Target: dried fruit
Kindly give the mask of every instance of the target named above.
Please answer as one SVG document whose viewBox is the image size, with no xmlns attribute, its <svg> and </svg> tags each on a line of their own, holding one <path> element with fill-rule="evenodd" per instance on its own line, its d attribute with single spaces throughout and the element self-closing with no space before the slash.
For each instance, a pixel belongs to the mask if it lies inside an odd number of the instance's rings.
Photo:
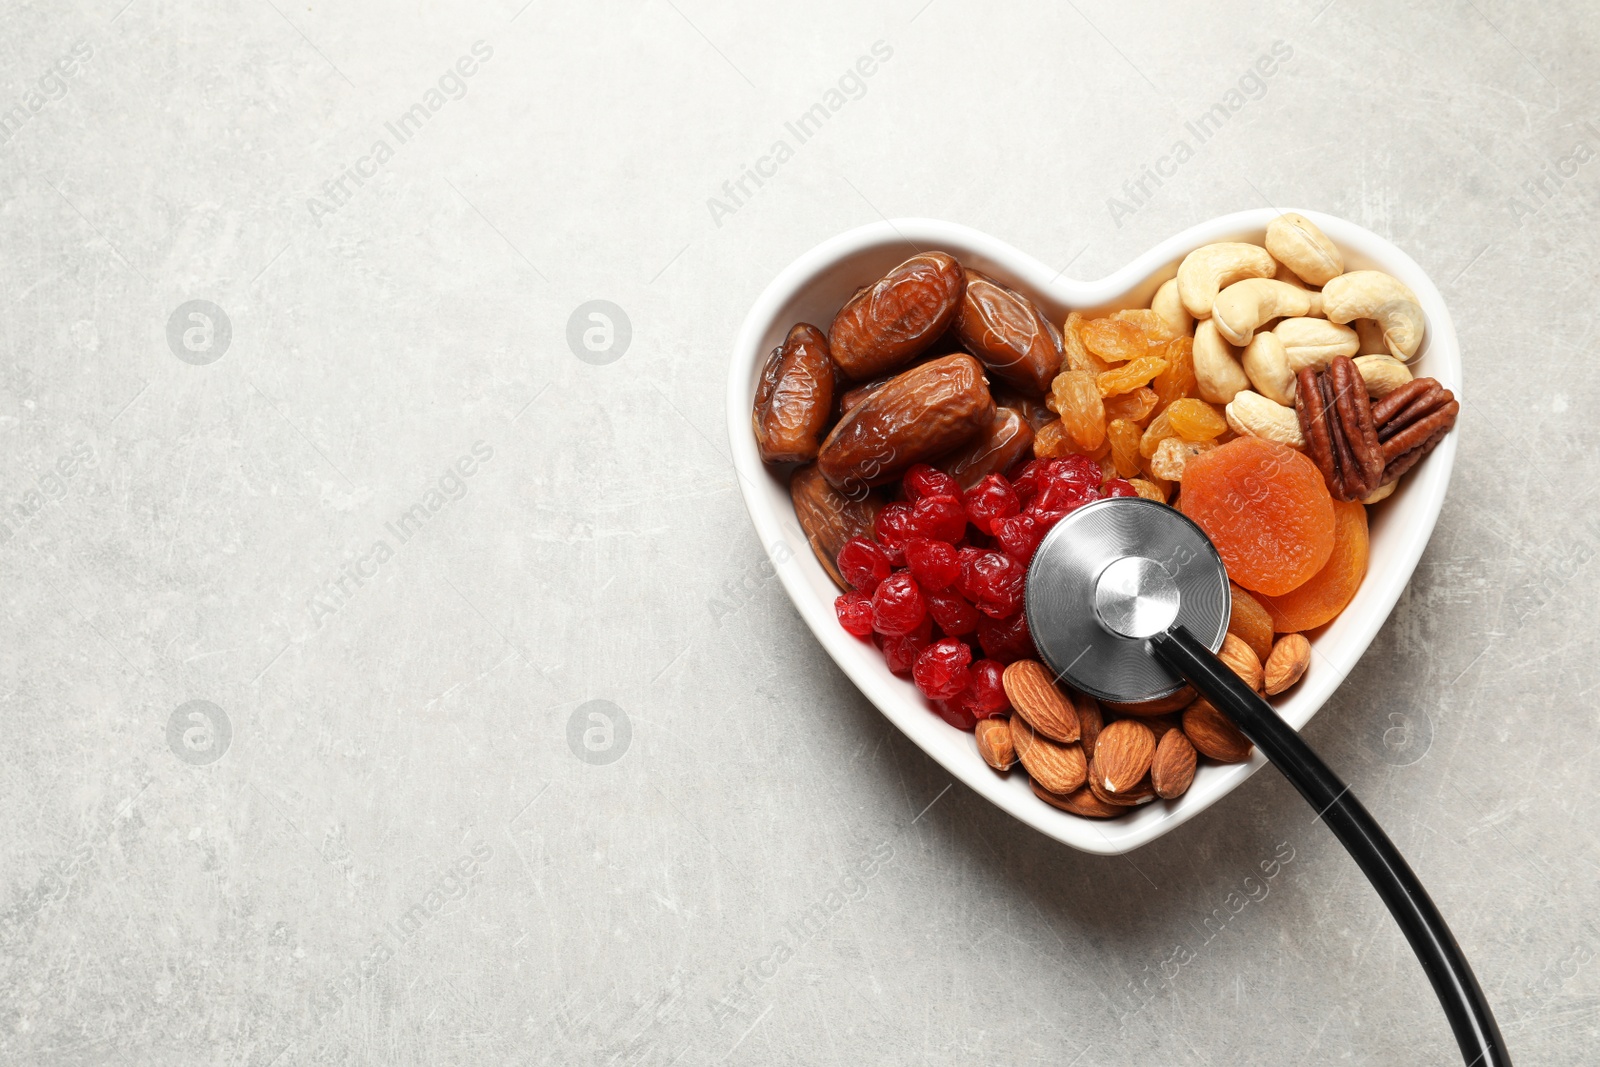
<svg viewBox="0 0 1600 1067">
<path fill-rule="evenodd" d="M 1201 697 L 1184 709 L 1182 717 L 1183 731 L 1200 753 L 1223 763 L 1242 762 L 1250 757 L 1253 747 L 1247 738 L 1217 709 L 1207 700 Z"/>
<path fill-rule="evenodd" d="M 960 565 L 956 549 L 948 542 L 921 537 L 914 537 L 905 542 L 904 553 L 907 567 L 925 594 L 947 590 L 960 576 Z"/>
<path fill-rule="evenodd" d="M 1062 419 L 1056 419 L 1036 432 L 1034 444 L 1034 455 L 1040 459 L 1062 458 L 1073 455 L 1085 455 L 1096 459 L 1109 452 L 1109 443 L 1103 439 L 1100 444 L 1092 448 L 1083 448 L 1072 438 Z"/>
<path fill-rule="evenodd" d="M 1333 506 L 1335 519 L 1332 550 L 1325 564 L 1307 580 L 1282 595 L 1262 597 L 1262 605 L 1270 614 L 1277 632 L 1284 633 L 1310 630 L 1335 618 L 1353 598 L 1365 574 L 1368 559 L 1369 543 L 1366 508 L 1358 502 L 1334 501 Z"/>
<path fill-rule="evenodd" d="M 949 700 L 965 692 L 971 680 L 970 666 L 972 659 L 971 649 L 967 644 L 954 638 L 946 637 L 932 643 L 919 655 L 913 667 L 913 680 L 918 689 L 930 699 Z"/>
<path fill-rule="evenodd" d="M 1311 647 L 1309 642 L 1302 634 L 1293 633 L 1282 636 L 1273 647 L 1264 666 L 1265 681 L 1264 690 L 1267 695 L 1276 695 L 1288 689 L 1299 681 L 1309 667 L 1311 656 Z"/>
<path fill-rule="evenodd" d="M 1146 459 L 1153 458 L 1161 442 L 1176 435 L 1176 431 L 1172 426 L 1167 413 L 1164 409 L 1149 423 L 1142 434 L 1139 449 L 1140 455 Z"/>
<path fill-rule="evenodd" d="M 1051 793 L 1069 794 L 1084 784 L 1087 776 L 1087 760 L 1081 747 L 1077 743 L 1063 744 L 1050 740 L 1034 730 L 1021 716 L 1014 714 L 1009 719 L 1012 741 L 1018 759 L 1031 777 Z"/>
<path fill-rule="evenodd" d="M 977 630 L 981 615 L 970 602 L 954 590 L 924 591 L 924 598 L 930 617 L 947 635 L 964 636 Z"/>
<path fill-rule="evenodd" d="M 1190 397 L 1176 400 L 1164 410 L 1170 425 L 1177 435 L 1187 441 L 1196 442 L 1213 440 L 1228 430 L 1228 424 L 1223 414 L 1214 407 L 1202 400 Z"/>
<path fill-rule="evenodd" d="M 889 576 L 892 567 L 888 557 L 876 543 L 860 536 L 847 541 L 841 548 L 837 557 L 838 570 L 846 582 L 855 589 L 870 595 L 881 581 Z"/>
<path fill-rule="evenodd" d="M 1175 799 L 1187 791 L 1192 783 L 1196 769 L 1197 754 L 1194 746 L 1182 729 L 1169 729 L 1161 735 L 1150 769 L 1151 782 L 1156 795 L 1164 799 Z"/>
<path fill-rule="evenodd" d="M 1248 589 L 1272 596 L 1289 592 L 1320 570 L 1332 553 L 1334 537 L 1334 505 L 1320 472 L 1308 458 L 1288 447 L 1253 437 L 1240 437 L 1188 461 L 1182 482 L 1181 509 L 1211 538 L 1234 581 Z"/>
<path fill-rule="evenodd" d="M 873 631 L 873 614 L 870 594 L 857 591 L 849 591 L 836 598 L 835 603 L 836 615 L 843 629 L 857 637 L 868 637 Z"/>
<path fill-rule="evenodd" d="M 873 637 L 884 656 L 888 669 L 897 676 L 908 677 L 921 653 L 931 642 L 932 621 L 926 617 L 915 629 L 905 635 L 887 636 L 877 632 Z"/>
<path fill-rule="evenodd" d="M 1019 611 L 1016 615 L 1002 619 L 996 619 L 980 614 L 976 629 L 979 644 L 986 656 L 1007 665 L 1021 658 L 1037 657 L 1037 652 L 1029 631 L 1025 614 Z"/>
<path fill-rule="evenodd" d="M 1119 395 L 1103 398 L 1103 404 L 1108 420 L 1122 419 L 1134 424 L 1141 424 L 1146 420 L 1157 405 L 1157 394 L 1147 386 L 1141 386 L 1137 388 Z"/>
<path fill-rule="evenodd" d="M 1001 474 L 990 474 L 964 494 L 964 506 L 968 520 L 983 533 L 993 534 L 993 521 L 1018 514 L 1021 510 L 1020 500 L 1011 484 Z"/>
<path fill-rule="evenodd" d="M 1169 482 L 1181 481 L 1188 462 L 1196 456 L 1214 449 L 1215 445 L 1209 441 L 1187 441 L 1177 437 L 1169 437 L 1160 441 L 1155 453 L 1150 459 L 1149 466 L 1152 473 Z"/>
<path fill-rule="evenodd" d="M 1191 336 L 1181 336 L 1167 343 L 1162 353 L 1167 362 L 1167 367 L 1152 380 L 1151 387 L 1157 398 L 1157 410 L 1163 410 L 1179 399 L 1195 395 L 1197 388 L 1194 364 L 1194 342 Z"/>
<path fill-rule="evenodd" d="M 1128 482 L 1139 496 L 1161 503 L 1166 503 L 1167 495 L 1160 485 L 1152 481 L 1140 478 L 1133 478 Z"/>
<path fill-rule="evenodd" d="M 1101 393 L 1096 383 L 1096 376 L 1087 371 L 1069 370 L 1057 375 L 1052 384 L 1052 396 L 1063 427 L 1072 440 L 1082 450 L 1092 450 L 1103 442 L 1106 430 L 1106 417 Z"/>
<path fill-rule="evenodd" d="M 1076 710 L 1072 702 L 1056 687 L 1053 676 L 1043 665 L 1033 660 L 1018 660 L 1005 668 L 1003 679 L 1006 694 L 1016 712 L 1044 736 L 1065 743 L 1079 740 L 1081 732 Z"/>
<path fill-rule="evenodd" d="M 1118 474 L 1124 477 L 1133 477 L 1140 472 L 1139 460 L 1140 456 L 1139 447 L 1143 431 L 1131 421 L 1119 418 L 1111 421 L 1107 428 L 1107 436 L 1111 446 L 1111 455 Z"/>
<path fill-rule="evenodd" d="M 832 409 L 834 389 L 834 368 L 826 338 L 817 327 L 802 322 L 791 328 L 784 342 L 769 355 L 758 386 L 752 419 L 761 459 L 766 463 L 803 462 L 815 459 Z"/>
<path fill-rule="evenodd" d="M 1148 346 L 1157 346 L 1177 336 L 1177 332 L 1169 324 L 1163 316 L 1151 309 L 1125 309 L 1113 312 L 1109 317 L 1114 320 L 1129 322 L 1138 327 L 1144 335 Z"/>
<path fill-rule="evenodd" d="M 923 497 L 939 496 L 960 497 L 962 489 L 949 474 L 926 463 L 917 463 L 907 469 L 902 479 L 902 488 L 907 499 L 914 502 Z"/>
<path fill-rule="evenodd" d="M 980 718 L 998 716 L 1010 710 L 1011 706 L 1003 684 L 1004 666 L 997 661 L 988 659 L 980 659 L 971 666 L 971 682 L 963 698 L 964 705 Z"/>
<path fill-rule="evenodd" d="M 1230 582 L 1232 605 L 1228 626 L 1228 633 L 1235 635 L 1245 642 L 1260 660 L 1264 661 L 1273 647 L 1274 628 L 1271 616 L 1258 600 L 1235 583 Z"/>
<path fill-rule="evenodd" d="M 909 573 L 901 571 L 881 581 L 873 595 L 874 630 L 889 637 L 903 636 L 916 630 L 926 619 L 926 605 L 919 587 Z"/>
<path fill-rule="evenodd" d="M 931 360 L 896 376 L 846 414 L 829 434 L 818 455 L 818 467 L 830 483 L 847 492 L 892 481 L 913 464 L 951 452 L 988 427 L 995 413 L 980 364 L 969 355 L 957 354 Z"/>
<path fill-rule="evenodd" d="M 951 256 L 942 252 L 925 252 L 902 262 L 873 284 L 858 291 L 840 310 L 830 326 L 828 340 L 833 360 L 848 379 L 860 381 L 897 369 L 925 350 L 945 331 L 956 313 L 964 283 L 963 267 Z"/>
<path fill-rule="evenodd" d="M 966 512 L 959 496 L 924 496 L 917 499 L 912 509 L 911 530 L 923 537 L 952 544 L 962 539 L 966 534 L 967 520 Z"/>
<path fill-rule="evenodd" d="M 1095 782 L 1107 794 L 1114 795 L 1130 791 L 1146 774 L 1150 767 L 1156 746 L 1155 736 L 1148 726 L 1134 719 L 1121 719 L 1106 725 L 1096 741 L 1094 758 Z"/>
<path fill-rule="evenodd" d="M 960 592 L 974 603 L 978 610 L 992 618 L 1008 618 L 1022 609 L 1027 569 L 1001 551 L 963 550 L 960 577 L 957 584 Z"/>
<path fill-rule="evenodd" d="M 1260 659 L 1246 642 L 1232 633 L 1226 633 L 1222 646 L 1216 655 L 1226 665 L 1251 689 L 1259 692 L 1263 684 L 1263 668 Z"/>
<path fill-rule="evenodd" d="M 1063 370 L 1083 370 L 1097 374 L 1108 369 L 1109 365 L 1087 349 L 1082 339 L 1082 329 L 1086 321 L 1079 313 L 1074 311 L 1069 313 L 1062 328 L 1063 346 Z"/>
<path fill-rule="evenodd" d="M 1144 386 L 1166 367 L 1166 360 L 1156 356 L 1144 356 L 1133 359 L 1124 365 L 1102 373 L 1096 376 L 1096 385 L 1102 398 L 1126 393 Z"/>
<path fill-rule="evenodd" d="M 854 498 L 842 494 L 827 481 L 814 464 L 795 469 L 790 481 L 790 493 L 797 519 L 820 564 L 839 588 L 846 588 L 848 584 L 837 569 L 836 557 L 846 541 L 854 537 L 870 536 L 876 518 L 885 504 L 877 494 L 863 491 Z"/>
<path fill-rule="evenodd" d="M 1019 461 L 1031 455 L 1035 436 L 1033 426 L 1019 410 L 1008 406 L 997 406 L 993 418 L 985 431 L 975 436 L 965 445 L 940 460 L 940 466 L 963 490 L 971 488 L 989 474 L 1002 473 Z"/>
<path fill-rule="evenodd" d="M 998 771 L 1007 771 L 1016 761 L 1016 752 L 1011 737 L 1010 724 L 1005 718 L 984 718 L 976 723 L 974 733 L 980 755 L 989 766 Z"/>
<path fill-rule="evenodd" d="M 1079 331 L 1084 345 L 1090 353 L 1107 363 L 1119 363 L 1145 356 L 1149 347 L 1149 342 L 1145 333 L 1138 324 L 1122 319 L 1108 317 L 1084 321 Z"/>
<path fill-rule="evenodd" d="M 1061 339 L 1032 300 L 978 271 L 967 268 L 965 288 L 951 327 L 965 349 L 979 358 L 996 377 L 1036 394 L 1045 392 L 1060 369 L 1062 360 Z"/>
</svg>

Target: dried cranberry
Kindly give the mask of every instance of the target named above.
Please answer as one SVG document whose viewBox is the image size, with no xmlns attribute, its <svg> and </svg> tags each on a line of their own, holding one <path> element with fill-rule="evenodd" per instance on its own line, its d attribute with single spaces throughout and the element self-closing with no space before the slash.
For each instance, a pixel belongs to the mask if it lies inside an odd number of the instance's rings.
<svg viewBox="0 0 1600 1067">
<path fill-rule="evenodd" d="M 927 538 L 953 544 L 965 535 L 967 527 L 967 514 L 958 496 L 941 496 L 923 496 L 915 502 L 912 523 L 917 533 Z"/>
<path fill-rule="evenodd" d="M 991 473 L 965 493 L 963 502 L 968 519 L 980 530 L 986 533 L 993 533 L 992 524 L 994 520 L 1017 514 L 1021 509 L 1021 503 L 1011 484 L 1001 475 Z"/>
<path fill-rule="evenodd" d="M 876 632 L 889 636 L 899 636 L 912 632 L 926 617 L 926 606 L 921 590 L 908 571 L 900 571 L 891 575 L 880 583 L 873 595 L 873 625 Z"/>
<path fill-rule="evenodd" d="M 1005 619 L 980 618 L 977 629 L 978 642 L 986 656 L 1007 665 L 1020 659 L 1038 658 L 1027 624 L 1025 614 L 1020 612 L 1016 615 Z"/>
<path fill-rule="evenodd" d="M 959 486 L 952 477 L 926 463 L 918 463 L 908 469 L 903 477 L 902 486 L 907 499 L 913 501 L 926 496 L 960 496 Z"/>
<path fill-rule="evenodd" d="M 986 551 L 963 562 L 961 579 L 958 583 L 958 590 L 971 599 L 981 612 L 994 618 L 1003 618 L 1014 614 L 1022 607 L 1027 567 L 1002 552 Z"/>
<path fill-rule="evenodd" d="M 965 691 L 971 679 L 969 668 L 972 659 L 971 646 L 954 638 L 946 637 L 932 643 L 919 656 L 913 668 L 913 680 L 920 691 L 931 699 L 952 699 Z"/>
<path fill-rule="evenodd" d="M 840 595 L 835 602 L 836 614 L 841 625 L 847 632 L 859 637 L 868 637 L 873 631 L 873 609 L 870 595 L 856 590 Z"/>
<path fill-rule="evenodd" d="M 914 631 L 900 636 L 878 636 L 876 640 L 891 672 L 899 676 L 909 676 L 917 659 L 932 640 L 932 622 L 926 618 Z"/>
<path fill-rule="evenodd" d="M 994 536 L 1002 550 L 1009 556 L 1025 566 L 1029 563 L 1048 529 L 1037 513 L 1025 513 L 994 520 Z"/>
<path fill-rule="evenodd" d="M 1073 478 L 1051 478 L 1029 506 L 1030 510 L 1038 512 L 1053 512 L 1068 513 L 1099 498 L 1099 472 L 1091 483 Z"/>
<path fill-rule="evenodd" d="M 1034 459 L 1014 467 L 1010 475 L 1010 480 L 1023 508 L 1027 508 L 1036 495 L 1040 492 L 1047 477 L 1049 468 L 1049 460 Z"/>
<path fill-rule="evenodd" d="M 849 540 L 841 547 L 836 560 L 840 573 L 853 588 L 870 595 L 884 578 L 888 577 L 892 569 L 887 555 L 879 545 L 864 538 L 857 537 Z"/>
<path fill-rule="evenodd" d="M 914 538 L 905 543 L 905 551 L 907 566 L 925 593 L 948 589 L 960 576 L 960 565 L 956 549 L 948 543 L 924 538 Z"/>
<path fill-rule="evenodd" d="M 948 724 L 962 731 L 971 732 L 975 730 L 977 719 L 973 712 L 966 707 L 963 699 L 956 698 L 947 700 L 934 700 L 930 701 L 936 713 Z"/>
<path fill-rule="evenodd" d="M 946 635 L 959 636 L 971 633 L 976 629 L 980 616 L 976 608 L 960 594 L 952 590 L 937 592 L 926 592 L 924 597 L 929 615 Z"/>
<path fill-rule="evenodd" d="M 971 681 L 963 699 L 963 706 L 980 718 L 997 716 L 1010 709 L 1011 704 L 1003 685 L 1004 666 L 994 659 L 980 659 L 970 667 Z"/>
<path fill-rule="evenodd" d="M 1129 481 L 1121 478 L 1114 478 L 1105 482 L 1102 488 L 1102 495 L 1107 498 L 1120 497 L 1133 497 L 1139 495 Z"/>
<path fill-rule="evenodd" d="M 904 503 L 891 503 L 881 509 L 874 522 L 874 531 L 878 544 L 895 566 L 903 565 L 903 544 L 911 537 L 917 535 L 914 527 L 912 506 Z"/>
<path fill-rule="evenodd" d="M 1066 481 L 1098 487 L 1103 478 L 1103 473 L 1097 461 L 1081 454 L 1074 454 L 1050 461 L 1049 474 L 1051 480 Z"/>
</svg>

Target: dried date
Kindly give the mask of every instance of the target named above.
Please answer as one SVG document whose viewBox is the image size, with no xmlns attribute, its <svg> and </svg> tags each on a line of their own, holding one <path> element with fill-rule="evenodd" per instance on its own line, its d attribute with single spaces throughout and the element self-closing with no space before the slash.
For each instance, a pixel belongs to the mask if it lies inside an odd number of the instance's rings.
<svg viewBox="0 0 1600 1067">
<path fill-rule="evenodd" d="M 817 327 L 802 322 L 791 328 L 783 344 L 774 349 L 764 367 L 756 397 L 752 420 L 761 458 L 767 463 L 800 462 L 816 459 L 831 411 L 834 391 L 834 369 L 826 338 Z"/>
<path fill-rule="evenodd" d="M 832 356 L 845 379 L 861 381 L 898 369 L 929 348 L 943 334 L 957 311 L 965 279 L 960 264 L 949 254 L 935 251 L 919 254 L 899 264 L 878 281 L 856 292 L 836 314 L 827 334 Z"/>
<path fill-rule="evenodd" d="M 966 269 L 966 285 L 952 326 L 963 347 L 981 360 L 994 376 L 1032 395 L 1043 396 L 1062 364 L 1062 341 L 1059 333 L 1030 299 L 978 271 Z"/>
</svg>

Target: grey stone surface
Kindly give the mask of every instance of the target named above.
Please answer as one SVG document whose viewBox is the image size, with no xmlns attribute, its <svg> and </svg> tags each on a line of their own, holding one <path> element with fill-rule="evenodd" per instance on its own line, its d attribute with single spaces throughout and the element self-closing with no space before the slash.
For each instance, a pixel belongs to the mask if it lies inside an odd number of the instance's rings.
<svg viewBox="0 0 1600 1067">
<path fill-rule="evenodd" d="M 0 16 L 0 344 L 0 588 L 5 742 L 0 762 L 0 1062 L 23 1064 L 1235 1064 L 1450 1064 L 1456 1053 L 1423 975 L 1354 865 L 1270 771 L 1176 833 L 1124 859 L 1082 856 L 1036 835 L 970 794 L 890 727 L 825 657 L 762 564 L 726 455 L 722 386 L 732 337 L 751 299 L 790 258 L 834 232 L 888 215 L 931 215 L 982 227 L 1084 278 L 1101 275 L 1181 226 L 1262 202 L 1325 209 L 1385 233 L 1434 273 L 1462 331 L 1469 387 L 1453 494 L 1409 592 L 1352 678 L 1307 730 L 1406 850 L 1469 951 L 1521 1064 L 1591 1063 L 1600 1027 L 1596 737 L 1595 312 L 1600 106 L 1593 70 L 1600 20 L 1586 3 L 1405 5 L 1354 0 L 1215 5 L 824 3 L 783 8 L 693 0 L 596 5 L 102 1 L 10 4 Z M 620 307 L 632 336 L 616 353 L 569 346 L 569 319 L 594 299 Z M 844 102 L 804 144 L 785 125 L 842 87 Z M 781 139 L 792 150 L 763 185 L 725 192 Z M 1239 105 L 1203 143 L 1185 126 L 1233 93 Z M 1182 139 L 1190 149 L 1160 185 L 1132 186 Z M 1250 71 L 1275 45 L 1293 52 L 1258 83 Z M 881 41 L 871 77 L 845 77 Z M 406 137 L 388 127 L 421 103 Z"/>
</svg>

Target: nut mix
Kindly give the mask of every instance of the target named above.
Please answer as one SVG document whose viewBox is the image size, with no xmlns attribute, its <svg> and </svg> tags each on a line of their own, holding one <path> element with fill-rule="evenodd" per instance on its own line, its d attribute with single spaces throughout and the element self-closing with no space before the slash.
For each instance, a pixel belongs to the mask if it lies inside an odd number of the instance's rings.
<svg viewBox="0 0 1600 1067">
<path fill-rule="evenodd" d="M 1249 760 L 1252 745 L 1223 714 L 1189 688 L 1147 705 L 1108 705 L 1064 687 L 1038 659 L 1023 610 L 1027 568 L 1041 540 L 1066 514 L 1097 499 L 1137 495 L 1179 508 L 1205 530 L 1227 566 L 1234 604 L 1220 657 L 1253 689 L 1272 697 L 1292 689 L 1310 668 L 1312 644 L 1303 634 L 1334 619 L 1352 599 L 1367 569 L 1367 512 L 1452 429 L 1460 407 L 1449 390 L 1407 368 L 1422 344 L 1426 321 L 1414 292 L 1387 273 L 1346 269 L 1341 251 L 1307 217 L 1288 213 L 1269 223 L 1264 246 L 1230 241 L 1196 248 L 1155 292 L 1150 306 L 1088 316 L 1073 310 L 1059 328 L 1030 297 L 935 250 L 914 256 L 856 292 L 827 327 L 798 323 L 768 358 L 758 386 L 751 422 L 764 462 L 797 465 L 789 481 L 797 518 L 826 573 L 843 589 L 834 606 L 842 628 L 878 647 L 892 673 L 910 679 L 947 724 L 974 733 L 978 753 L 999 774 L 1020 763 L 1040 801 L 1084 818 L 1115 818 L 1144 804 L 1183 796 L 1203 762 Z"/>
</svg>

